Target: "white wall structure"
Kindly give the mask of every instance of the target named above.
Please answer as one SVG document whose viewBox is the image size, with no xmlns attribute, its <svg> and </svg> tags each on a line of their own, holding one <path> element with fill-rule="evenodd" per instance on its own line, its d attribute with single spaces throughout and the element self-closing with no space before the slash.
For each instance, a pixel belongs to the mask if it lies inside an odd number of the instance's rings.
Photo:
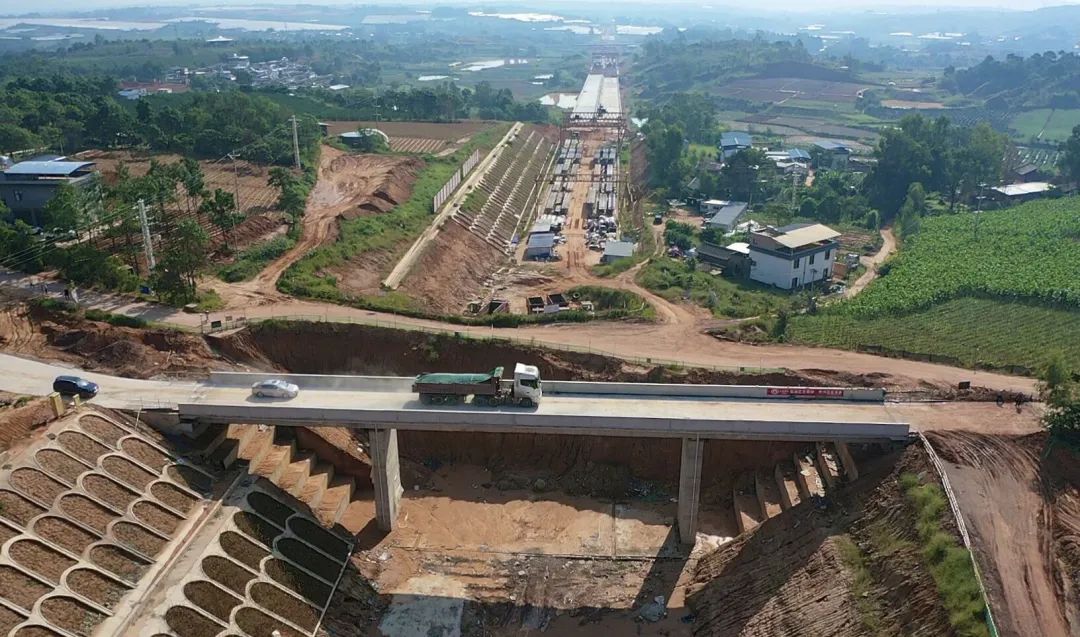
<svg viewBox="0 0 1080 637">
<path fill-rule="evenodd" d="M 799 225 L 777 230 L 771 228 L 750 234 L 751 279 L 786 290 L 798 289 L 820 281 L 827 281 L 831 278 L 839 244 L 836 240 L 840 233 L 820 224 Z"/>
</svg>

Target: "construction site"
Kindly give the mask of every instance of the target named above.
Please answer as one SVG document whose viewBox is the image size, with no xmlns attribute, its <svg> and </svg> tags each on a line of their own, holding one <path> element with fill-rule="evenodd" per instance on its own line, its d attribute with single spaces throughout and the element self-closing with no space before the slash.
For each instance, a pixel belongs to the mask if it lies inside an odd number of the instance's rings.
<svg viewBox="0 0 1080 637">
<path fill-rule="evenodd" d="M 1066 636 L 1080 634 L 1080 477 L 1074 451 L 1043 430 L 1035 380 L 920 361 L 777 343 L 757 345 L 720 340 L 707 310 L 668 301 L 637 286 L 633 269 L 601 277 L 602 266 L 640 255 L 647 232 L 638 191 L 640 145 L 632 147 L 617 54 L 600 45 L 576 101 L 557 126 L 508 122 L 326 122 L 327 137 L 377 128 L 393 154 L 356 153 L 325 143 L 295 242 L 247 281 L 204 283 L 220 295 L 223 310 L 204 314 L 87 290 L 82 308 L 36 296 L 57 293 L 45 278 L 0 271 L 0 582 L 0 637 L 483 637 L 521 635 L 756 637 L 777 635 Z M 208 185 L 237 193 L 243 219 L 232 240 L 242 247 L 286 232 L 263 166 L 234 161 L 205 163 Z M 595 318 L 607 293 L 622 294 L 652 312 L 620 314 L 627 320 L 503 327 L 487 317 L 503 314 Z M 106 179 L 149 171 L 151 157 L 124 151 L 92 151 Z M 87 401 L 54 393 L 53 378 L 76 374 L 101 386 Z M 264 397 L 257 387 L 271 379 L 296 385 L 291 396 Z M 335 295 L 292 294 L 301 265 L 309 285 Z M 411 313 L 383 313 L 372 301 L 399 303 Z M 176 200 L 174 213 L 196 217 L 189 202 Z"/>
<path fill-rule="evenodd" d="M 1001 409 L 988 399 L 995 386 L 963 392 L 899 375 L 862 376 L 822 370 L 757 372 L 635 365 L 619 359 L 492 340 L 354 325 L 270 323 L 212 335 L 118 327 L 40 308 L 8 305 L 0 322 L 0 342 L 23 372 L 3 382 L 45 386 L 58 368 L 31 360 L 63 361 L 132 400 L 146 381 L 165 387 L 219 371 L 407 376 L 431 369 L 485 369 L 517 360 L 533 362 L 546 382 L 573 381 L 768 386 L 779 396 L 833 392 L 830 387 L 886 387 L 883 408 L 891 420 L 911 423 L 911 438 L 860 443 L 732 439 L 702 441 L 695 532 L 683 539 L 686 447 L 678 438 L 398 430 L 401 496 L 392 532 L 379 528 L 378 444 L 372 432 L 333 425 L 207 424 L 186 427 L 158 408 L 168 392 L 153 389 L 138 410 L 51 404 L 49 398 L 4 399 L 0 526 L 7 530 L 0 559 L 9 584 L 0 595 L 0 633 L 12 635 L 248 635 L 594 635 L 957 634 L 922 555 L 908 481 L 942 488 L 949 480 L 959 518 L 947 507 L 940 515 L 942 532 L 971 542 L 998 635 L 1068 635 L 1075 624 L 1080 484 L 1067 450 L 1049 447 L 1034 410 Z M 1016 508 L 1004 512 L 994 502 L 1006 492 Z"/>
</svg>

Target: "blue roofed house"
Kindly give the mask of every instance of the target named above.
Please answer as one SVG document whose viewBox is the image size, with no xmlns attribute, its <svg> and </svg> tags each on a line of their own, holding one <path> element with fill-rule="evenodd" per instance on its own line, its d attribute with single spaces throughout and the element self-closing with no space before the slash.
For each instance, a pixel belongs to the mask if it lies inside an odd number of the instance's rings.
<svg viewBox="0 0 1080 637">
<path fill-rule="evenodd" d="M 26 161 L 20 162 L 0 172 L 0 198 L 9 209 L 12 218 L 24 220 L 32 225 L 39 225 L 39 214 L 64 183 L 77 188 L 89 187 L 97 182 L 98 173 L 93 169 L 95 162 L 81 161 L 68 161 L 63 158 L 40 161 Z"/>
<path fill-rule="evenodd" d="M 752 147 L 752 137 L 749 133 L 734 131 L 722 133 L 719 146 L 721 158 L 726 160 L 738 152 Z"/>
<path fill-rule="evenodd" d="M 817 168 L 827 170 L 846 170 L 848 167 L 848 163 L 853 151 L 851 147 L 841 142 L 833 140 L 818 140 L 814 145 L 818 152 L 819 158 Z"/>
</svg>

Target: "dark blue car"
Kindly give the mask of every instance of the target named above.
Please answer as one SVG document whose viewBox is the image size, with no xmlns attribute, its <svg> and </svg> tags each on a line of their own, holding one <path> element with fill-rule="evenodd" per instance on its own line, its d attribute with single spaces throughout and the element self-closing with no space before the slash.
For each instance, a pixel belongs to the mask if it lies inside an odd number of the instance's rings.
<svg viewBox="0 0 1080 637">
<path fill-rule="evenodd" d="M 80 399 L 86 400 L 93 397 L 98 393 L 99 387 L 97 384 L 82 378 L 74 376 L 59 376 L 54 379 L 53 386 L 53 391 L 60 393 L 62 395 L 71 396 L 78 395 Z"/>
</svg>

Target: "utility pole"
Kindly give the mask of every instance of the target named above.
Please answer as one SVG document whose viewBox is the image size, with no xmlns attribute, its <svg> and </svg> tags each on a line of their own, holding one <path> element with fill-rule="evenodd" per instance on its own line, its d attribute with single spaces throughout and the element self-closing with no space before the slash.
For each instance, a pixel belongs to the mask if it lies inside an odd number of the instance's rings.
<svg viewBox="0 0 1080 637">
<path fill-rule="evenodd" d="M 298 138 L 298 121 L 295 115 L 291 117 L 294 152 L 295 167 L 298 171 L 302 169 L 301 162 Z"/>
<path fill-rule="evenodd" d="M 240 208 L 239 185 L 238 167 L 236 163 L 236 157 L 235 153 L 229 153 L 228 156 L 232 163 L 234 171 L 234 198 L 235 212 L 239 215 L 241 208 Z"/>
<path fill-rule="evenodd" d="M 145 254 L 149 270 L 152 271 L 156 268 L 156 261 L 153 249 L 151 235 L 148 223 L 147 214 L 147 208 L 144 200 L 139 198 L 137 207 L 142 233 Z"/>
</svg>

